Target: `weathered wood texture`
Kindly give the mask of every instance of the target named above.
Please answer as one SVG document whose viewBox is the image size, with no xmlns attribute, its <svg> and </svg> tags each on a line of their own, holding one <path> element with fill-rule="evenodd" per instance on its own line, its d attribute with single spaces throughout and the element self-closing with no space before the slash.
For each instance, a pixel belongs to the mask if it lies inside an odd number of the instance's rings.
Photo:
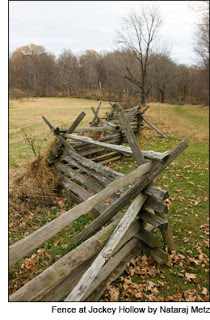
<svg viewBox="0 0 210 320">
<path fill-rule="evenodd" d="M 86 114 L 83 112 L 80 113 L 80 114 L 72 124 L 67 130 L 66 133 L 70 133 L 74 132 L 77 127 L 82 120 L 85 116 Z"/>
<path fill-rule="evenodd" d="M 62 215 L 38 229 L 26 237 L 15 243 L 9 247 L 9 265 L 13 264 L 24 256 L 32 250 L 41 245 L 45 241 L 49 239 L 59 231 L 66 226 L 81 216 L 87 213 L 93 209 L 96 204 L 104 200 L 108 197 L 112 195 L 115 191 L 132 182 L 133 180 L 149 171 L 151 168 L 151 163 L 146 163 L 141 166 L 127 175 L 119 178 L 112 182 L 107 187 L 84 202 L 64 213 Z"/>
<path fill-rule="evenodd" d="M 125 206 L 126 202 L 128 202 L 131 197 L 131 196 L 135 197 L 135 194 L 130 192 L 130 193 L 126 192 L 125 195 L 127 196 L 123 196 L 114 203 L 111 208 L 107 209 L 103 214 L 100 219 L 96 219 L 89 227 L 84 230 L 76 237 L 76 241 L 80 241 L 86 239 L 95 232 L 105 223 L 114 216 L 115 212 L 116 213 Z M 138 165 L 145 163 L 145 159 L 143 154 L 140 149 L 127 119 L 122 109 L 117 105 L 112 106 L 114 107 L 118 115 L 120 122 L 121 125 L 125 131 L 127 139 L 131 148 Z M 141 193 L 139 196 L 143 196 Z M 146 201 L 146 196 L 145 199 Z"/>
<path fill-rule="evenodd" d="M 149 247 L 154 248 L 159 247 L 161 246 L 161 242 L 159 238 L 155 237 L 152 233 L 146 230 L 142 230 L 140 231 L 136 234 L 136 237 L 141 240 L 149 246 Z"/>
<path fill-rule="evenodd" d="M 147 198 L 147 200 L 144 205 L 144 208 L 148 208 L 147 207 L 154 210 L 155 212 L 160 213 L 167 213 L 168 211 L 168 207 L 164 204 L 160 202 L 154 198 L 150 196 L 150 197 Z"/>
<path fill-rule="evenodd" d="M 162 218 L 146 210 L 142 211 L 141 211 L 139 215 L 139 218 L 143 220 L 144 222 L 152 224 L 154 227 L 158 227 L 160 226 L 168 223 L 168 220 Z"/>
<path fill-rule="evenodd" d="M 82 164 L 103 174 L 103 175 L 108 176 L 110 175 L 116 177 L 118 176 L 116 172 L 115 174 L 115 171 L 111 170 L 108 168 L 92 161 L 89 159 L 85 158 L 78 154 L 64 138 L 57 133 L 55 129 L 47 119 L 43 116 L 42 117 L 45 122 L 49 127 L 52 132 L 60 141 L 65 147 L 67 154 L 71 156 L 73 159 L 77 160 Z"/>
<path fill-rule="evenodd" d="M 26 284 L 13 294 L 10 297 L 10 301 L 38 301 L 48 292 L 49 288 L 52 288 L 57 285 L 62 281 L 81 264 L 90 259 L 101 250 L 101 249 L 111 235 L 119 220 L 116 220 L 98 233 L 80 245 L 75 249 L 64 256 L 52 265 L 39 275 Z"/>
<path fill-rule="evenodd" d="M 154 185 L 150 185 L 146 187 L 143 191 L 149 195 L 159 200 L 164 200 L 170 197 L 169 196 L 169 195 L 167 191 L 161 189 Z"/>
<path fill-rule="evenodd" d="M 165 135 L 158 129 L 153 125 L 146 119 L 145 118 L 144 116 L 143 118 L 144 122 L 145 122 L 154 130 L 160 135 L 164 138 L 168 139 L 167 138 L 167 136 Z"/>
<path fill-rule="evenodd" d="M 119 118 L 119 120 L 123 129 L 125 133 L 131 149 L 134 156 L 138 164 L 139 165 L 145 163 L 145 159 L 143 154 L 139 147 L 139 146 L 136 140 L 133 132 L 131 129 L 128 119 L 122 109 L 118 104 L 114 104 L 113 107 L 116 111 Z"/>
<path fill-rule="evenodd" d="M 93 282 L 88 289 L 89 290 L 85 293 L 83 297 L 83 301 L 85 301 L 96 289 L 110 274 L 118 265 L 122 260 L 126 258 L 133 249 L 136 248 L 136 253 L 141 250 L 140 249 L 139 242 L 136 238 L 133 238 L 123 246 L 118 252 L 115 256 L 111 257 L 109 261 L 104 265 L 98 274 L 95 278 Z M 133 252 L 132 255 L 133 257 Z"/>
<path fill-rule="evenodd" d="M 105 211 L 102 215 L 97 218 L 85 229 L 77 236 L 77 240 L 87 239 L 91 235 L 95 232 L 110 219 L 111 219 L 114 214 L 121 209 L 122 209 L 125 204 L 136 196 L 159 175 L 187 146 L 186 141 L 181 141 L 171 152 L 169 157 L 162 163 L 154 162 L 151 170 L 147 173 L 138 181 L 127 190 L 112 206 Z"/>
<path fill-rule="evenodd" d="M 103 126 L 101 127 L 80 127 L 76 128 L 73 132 L 76 133 L 87 133 L 85 132 L 89 133 L 102 132 L 106 132 L 113 133 L 114 130 L 115 132 L 115 128 L 110 126 Z M 66 131 L 69 129 L 66 127 L 58 127 L 59 131 L 59 133 L 63 134 L 67 134 L 70 132 Z"/>
<path fill-rule="evenodd" d="M 70 294 L 64 301 L 82 301 L 90 286 L 104 264 L 112 254 L 113 251 L 125 233 L 128 229 L 133 220 L 138 213 L 146 198 L 146 196 L 139 194 L 134 200 L 127 211 L 121 219 L 113 233 L 106 244 L 92 264 L 90 268 L 85 272 L 80 281 L 74 288 Z"/>
<path fill-rule="evenodd" d="M 92 259 L 101 249 L 107 241 L 120 219 L 118 219 L 109 225 L 81 244 L 75 249 L 64 256 L 56 262 L 51 266 L 47 268 L 44 272 L 37 276 L 13 294 L 10 297 L 9 301 L 42 301 L 46 295 L 51 294 L 56 287 L 61 285 L 61 284 L 68 276 L 73 280 L 76 276 L 77 269 L 82 267 L 81 265 L 85 264 L 86 267 L 89 266 L 90 259 Z M 131 224 L 124 237 L 116 248 L 114 252 L 116 252 L 140 230 L 140 225 L 137 220 Z M 68 290 L 62 298 L 69 292 Z"/>
<path fill-rule="evenodd" d="M 82 275 L 88 268 L 94 260 L 96 256 L 95 256 L 82 264 L 63 281 L 57 286 L 53 290 L 49 290 L 49 292 L 43 297 L 41 301 L 59 301 L 62 299 L 73 289 L 80 279 Z M 103 280 L 104 281 L 120 262 L 123 259 L 128 255 L 133 248 L 136 248 L 136 254 L 140 248 L 138 245 L 141 242 L 137 239 L 133 239 L 128 241 L 116 254 L 116 255 L 109 260 L 104 266 L 89 289 L 87 295 L 90 296 L 100 284 Z M 135 256 L 133 252 L 132 257 Z M 84 297 L 85 301 L 87 297 Z"/>
<path fill-rule="evenodd" d="M 43 119 L 58 140 L 51 153 L 49 163 L 54 165 L 63 175 L 60 185 L 78 200 L 83 202 L 9 247 L 9 265 L 13 264 L 78 218 L 94 209 L 98 211 L 100 215 L 73 239 L 75 246 L 78 241 L 85 241 L 9 297 L 10 301 L 59 301 L 67 295 L 66 301 L 90 301 L 97 300 L 105 289 L 105 282 L 115 278 L 109 274 L 116 270 L 118 276 L 125 268 L 128 257 L 132 257 L 139 250 L 148 254 L 159 263 L 167 262 L 168 254 L 160 248 L 162 242 L 151 232 L 154 227 L 160 228 L 164 243 L 170 251 L 175 249 L 173 237 L 166 215 L 168 208 L 161 201 L 169 197 L 168 193 L 154 185 L 154 180 L 187 146 L 186 140 L 181 141 L 173 150 L 162 153 L 151 151 L 141 151 L 133 133 L 138 131 L 144 121 L 160 134 L 166 138 L 161 132 L 147 121 L 143 116 L 148 107 L 143 110 L 140 105 L 124 112 L 119 105 L 114 103 L 110 122 L 97 116 L 101 105 L 100 100 L 97 109 L 92 108 L 94 118 L 91 123 L 92 128 L 77 128 L 85 115 L 84 111 L 79 115 L 69 128 L 56 127 L 56 130 L 44 116 Z M 139 167 L 126 175 L 101 165 L 120 158 L 123 154 L 128 156 L 133 155 Z M 96 140 L 83 136 L 73 135 L 72 132 L 96 132 L 115 133 Z M 119 145 L 123 140 L 128 142 L 129 147 Z M 100 121 L 104 123 L 104 127 L 92 127 L 98 125 Z M 65 139 L 80 141 L 75 143 L 69 142 Z M 122 216 L 120 210 L 127 210 Z M 146 162 L 146 158 L 153 161 Z M 91 159 L 84 156 L 93 157 Z M 108 226 L 103 226 L 109 222 Z M 103 150 L 104 154 L 99 153 Z"/>
<path fill-rule="evenodd" d="M 135 158 L 136 157 L 135 153 L 137 152 L 136 147 L 133 146 L 133 150 L 129 147 L 124 146 L 120 145 L 116 145 L 102 142 L 96 141 L 98 140 L 93 140 L 92 138 L 74 135 L 75 134 L 66 134 L 63 136 L 67 139 L 71 139 L 79 141 L 84 142 L 101 147 L 101 148 L 110 150 L 122 153 L 127 156 L 134 154 Z M 151 151 L 141 151 L 142 157 L 153 160 L 162 161 L 168 156 L 168 152 L 161 153 L 150 150 Z M 133 134 L 132 130 L 131 131 Z"/>
<path fill-rule="evenodd" d="M 55 144 L 50 153 L 50 155 L 48 159 L 48 163 L 53 164 L 57 157 L 58 158 L 63 152 L 63 144 L 59 141 L 56 143 Z M 66 128 L 66 133 L 70 133 L 74 132 L 74 131 L 85 116 L 86 114 L 83 112 L 82 111 L 69 128 Z M 58 127 L 57 130 L 58 132 Z"/>
<path fill-rule="evenodd" d="M 90 126 L 95 126 L 99 124 L 100 120 L 98 115 L 100 107 L 101 107 L 101 101 L 102 103 L 101 99 L 98 104 L 98 106 L 96 110 L 92 107 L 91 106 L 91 110 L 92 110 L 94 114 L 94 118 L 93 119 L 90 123 Z"/>
<path fill-rule="evenodd" d="M 138 241 L 137 246 L 133 249 L 121 260 L 119 258 L 119 262 L 117 266 L 113 271 L 113 272 L 109 274 L 109 275 L 95 290 L 91 295 L 86 298 L 88 302 L 93 301 L 97 301 L 100 299 L 107 287 L 107 283 L 111 283 L 114 281 L 123 273 L 131 259 L 136 257 L 139 253 L 142 247 L 140 241 Z M 102 273 L 103 268 L 105 268 L 106 264 L 102 269 L 101 271 Z"/>
<path fill-rule="evenodd" d="M 173 235 L 171 231 L 170 225 L 168 223 L 163 225 L 162 225 L 159 227 L 162 234 L 163 239 L 165 246 L 167 246 L 169 252 L 176 249 L 176 246 L 174 240 Z M 162 219 L 167 219 L 165 214 L 163 213 L 158 213 L 157 211 L 157 215 Z"/>
</svg>

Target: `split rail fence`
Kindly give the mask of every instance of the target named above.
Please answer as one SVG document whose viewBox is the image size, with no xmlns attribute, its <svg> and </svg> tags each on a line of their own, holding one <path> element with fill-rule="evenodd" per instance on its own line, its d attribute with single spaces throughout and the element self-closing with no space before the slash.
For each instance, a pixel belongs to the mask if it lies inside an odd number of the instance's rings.
<svg viewBox="0 0 210 320">
<path fill-rule="evenodd" d="M 116 104 L 112 106 L 117 116 L 121 130 L 120 135 L 124 134 L 130 147 L 119 145 L 120 137 L 115 134 L 109 134 L 100 140 L 95 140 L 88 137 L 76 135 L 72 132 L 80 132 L 78 126 L 85 115 L 83 111 L 69 128 L 54 128 L 44 116 L 43 119 L 57 139 L 57 143 L 51 151 L 49 159 L 49 165 L 53 166 L 62 173 L 60 184 L 67 194 L 77 200 L 79 204 L 9 247 L 9 264 L 12 265 L 55 235 L 62 229 L 77 219 L 93 210 L 98 211 L 98 217 L 89 224 L 72 240 L 78 244 L 76 248 L 65 255 L 10 296 L 9 301 L 72 301 L 98 301 L 105 290 L 107 282 L 112 282 L 122 274 L 130 260 L 141 252 L 145 252 L 160 264 L 165 263 L 168 259 L 168 255 L 164 248 L 168 247 L 168 251 L 175 249 L 175 245 L 167 217 L 168 208 L 162 201 L 170 196 L 168 192 L 157 187 L 154 182 L 156 178 L 187 146 L 187 142 L 183 140 L 173 149 L 163 153 L 152 151 L 144 151 L 140 150 L 130 123 L 128 114 L 124 112 L 120 106 Z M 116 158 L 116 154 L 134 156 L 138 167 L 129 173 L 125 175 L 109 168 L 104 165 L 107 160 Z M 162 236 L 162 240 L 153 232 L 153 228 L 159 228 Z M 108 150 L 108 155 L 102 153 Z M 101 151 L 102 155 L 95 155 Z M 88 158 L 92 155 L 92 159 Z"/>
</svg>

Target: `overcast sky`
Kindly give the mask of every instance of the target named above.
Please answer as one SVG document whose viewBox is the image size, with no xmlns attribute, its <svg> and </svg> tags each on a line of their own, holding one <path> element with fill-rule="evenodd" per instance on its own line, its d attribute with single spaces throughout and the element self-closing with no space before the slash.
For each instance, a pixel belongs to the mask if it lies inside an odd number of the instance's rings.
<svg viewBox="0 0 210 320">
<path fill-rule="evenodd" d="M 49 52 L 57 56 L 65 49 L 71 49 L 75 54 L 79 54 L 88 49 L 93 49 L 99 52 L 104 50 L 108 51 L 118 49 L 115 43 L 116 35 L 116 31 L 120 29 L 122 18 L 127 16 L 132 9 L 138 10 L 142 4 L 151 3 L 151 1 L 9 1 L 9 49 L 11 53 L 18 47 L 32 43 L 38 45 L 42 45 Z M 192 64 L 196 63 L 196 56 L 193 51 L 193 35 L 197 16 L 189 6 L 189 1 L 154 1 L 158 4 L 163 23 L 160 32 L 161 40 L 171 48 L 171 54 L 174 60 L 178 63 Z"/>
</svg>

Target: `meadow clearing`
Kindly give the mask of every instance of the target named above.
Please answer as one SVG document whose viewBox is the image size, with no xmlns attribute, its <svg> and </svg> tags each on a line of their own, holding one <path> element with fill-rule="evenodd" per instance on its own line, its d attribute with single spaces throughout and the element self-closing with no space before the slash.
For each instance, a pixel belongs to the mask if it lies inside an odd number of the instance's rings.
<svg viewBox="0 0 210 320">
<path fill-rule="evenodd" d="M 169 208 L 169 219 L 176 244 L 177 250 L 171 254 L 171 262 L 166 266 L 160 266 L 151 259 L 141 255 L 126 270 L 107 290 L 102 298 L 102 301 L 113 301 L 114 293 L 118 293 L 118 301 L 208 301 L 209 268 L 208 263 L 209 238 L 208 191 L 209 179 L 208 163 L 209 157 L 208 144 L 209 140 L 208 107 L 192 105 L 176 105 L 149 103 L 150 107 L 147 111 L 145 117 L 167 135 L 169 139 L 163 139 L 146 125 L 137 137 L 140 147 L 144 150 L 164 151 L 171 149 L 184 138 L 190 146 L 160 175 L 156 182 L 158 186 L 169 192 L 170 197 L 166 202 Z M 68 98 L 30 98 L 29 101 L 10 101 L 9 112 L 9 156 L 11 187 L 13 177 L 27 162 L 32 160 L 34 156 L 31 147 L 25 142 L 24 134 L 32 137 L 36 153 L 44 151 L 53 139 L 51 132 L 41 118 L 42 115 L 46 116 L 54 126 L 69 126 L 82 110 L 87 114 L 80 125 L 86 127 L 93 117 L 91 106 L 97 107 L 99 101 Z M 72 248 L 71 239 L 73 235 L 79 231 L 90 218 L 90 215 L 87 219 L 79 220 L 77 224 L 68 229 L 67 236 L 61 232 L 46 243 L 39 250 L 35 250 L 29 255 L 14 265 L 10 270 L 10 293 L 15 291 L 49 265 L 55 262 Z M 10 210 L 10 244 L 14 242 L 33 231 L 34 226 L 40 226 L 69 208 L 70 204 L 58 198 L 54 206 L 43 210 L 36 210 L 24 214 Z M 137 166 L 134 159 L 117 161 L 109 166 L 126 174 Z M 110 109 L 109 102 L 103 102 L 100 111 L 100 116 L 104 115 Z M 135 289 L 138 285 L 141 295 L 135 296 Z M 142 267 L 142 272 L 137 272 L 138 266 Z M 11 189 L 9 200 L 13 201 Z M 129 285 L 129 290 L 124 289 Z M 31 258 L 33 263 L 29 264 Z M 58 245 L 62 241 L 62 245 Z"/>
</svg>

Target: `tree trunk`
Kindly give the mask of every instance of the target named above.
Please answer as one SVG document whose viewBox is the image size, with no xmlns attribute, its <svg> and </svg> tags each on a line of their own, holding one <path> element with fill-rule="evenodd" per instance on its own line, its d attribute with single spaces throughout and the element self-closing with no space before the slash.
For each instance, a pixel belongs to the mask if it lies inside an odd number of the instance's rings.
<svg viewBox="0 0 210 320">
<path fill-rule="evenodd" d="M 145 95 L 142 91 L 141 96 L 141 105 L 144 105 L 145 103 Z"/>
<path fill-rule="evenodd" d="M 67 96 L 70 97 L 70 91 L 68 85 L 67 88 Z"/>
<path fill-rule="evenodd" d="M 145 105 L 145 96 L 146 98 L 145 91 L 145 82 L 143 77 L 142 82 L 142 87 L 140 88 L 141 94 L 141 105 Z"/>
<path fill-rule="evenodd" d="M 163 103 L 164 103 L 165 99 L 165 93 L 163 89 L 159 89 L 160 93 L 160 102 Z"/>
</svg>

